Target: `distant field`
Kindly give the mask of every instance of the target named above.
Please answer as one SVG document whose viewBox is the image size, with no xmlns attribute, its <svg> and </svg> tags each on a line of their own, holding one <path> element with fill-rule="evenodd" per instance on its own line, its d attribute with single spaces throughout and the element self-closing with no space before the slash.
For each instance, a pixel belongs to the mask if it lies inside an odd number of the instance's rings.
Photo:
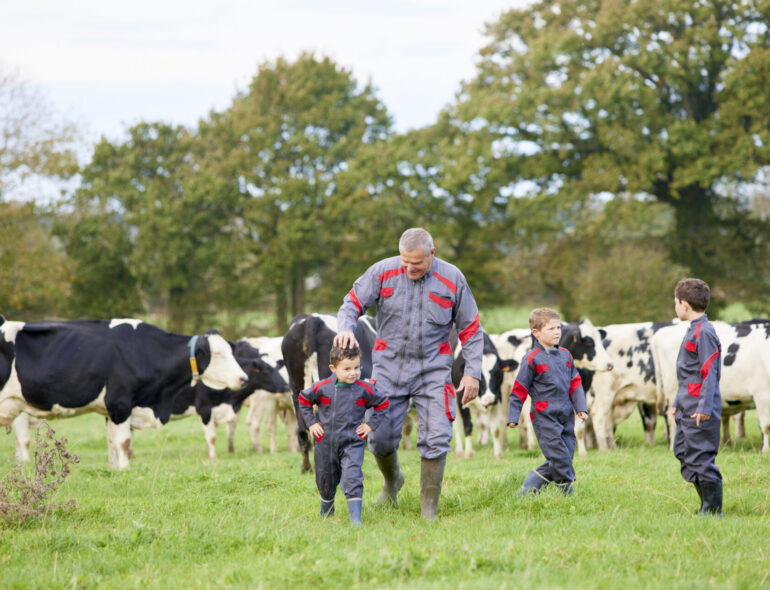
<svg viewBox="0 0 770 590">
<path fill-rule="evenodd" d="M 58 500 L 76 499 L 80 508 L 73 514 L 50 514 L 47 519 L 17 527 L 0 524 L 0 573 L 3 588 L 363 588 L 757 588 L 770 586 L 770 514 L 770 457 L 761 455 L 756 415 L 751 411 L 746 421 L 748 438 L 721 452 L 717 461 L 725 476 L 725 519 L 694 517 L 697 493 L 679 477 L 678 463 L 666 449 L 661 425 L 656 448 L 643 447 L 639 418 L 633 417 L 618 427 L 619 449 L 605 454 L 590 450 L 588 458 L 574 460 L 578 477 L 575 496 L 566 499 L 551 490 L 533 499 L 515 494 L 527 472 L 541 461 L 539 453 L 509 449 L 502 461 L 493 460 L 490 447 L 481 448 L 472 460 L 449 457 L 438 522 L 428 523 L 419 520 L 419 457 L 415 451 L 401 452 L 407 480 L 398 509 L 373 504 L 382 480 L 369 453 L 365 460 L 365 498 L 362 529 L 349 527 L 343 498 L 339 493 L 337 515 L 325 522 L 318 517 L 318 499 L 312 475 L 300 475 L 298 454 L 254 455 L 243 424 L 237 432 L 236 454 L 227 456 L 224 432 L 218 444 L 219 460 L 207 461 L 200 424 L 193 418 L 172 423 L 160 430 L 140 432 L 135 435 L 136 456 L 129 470 L 120 473 L 107 467 L 104 419 L 93 415 L 51 423 L 82 458 L 58 495 Z M 12 436 L 0 444 L 0 475 L 13 465 Z"/>
</svg>

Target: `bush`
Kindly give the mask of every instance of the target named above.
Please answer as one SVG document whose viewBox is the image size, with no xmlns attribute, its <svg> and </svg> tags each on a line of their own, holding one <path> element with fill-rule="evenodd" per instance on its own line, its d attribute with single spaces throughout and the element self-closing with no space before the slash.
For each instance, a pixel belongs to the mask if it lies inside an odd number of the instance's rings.
<svg viewBox="0 0 770 590">
<path fill-rule="evenodd" d="M 0 517 L 9 523 L 20 524 L 30 518 L 44 518 L 51 510 L 76 510 L 76 503 L 74 498 L 63 504 L 55 504 L 49 499 L 69 474 L 71 464 L 80 462 L 79 457 L 66 450 L 67 438 L 55 439 L 55 431 L 43 420 L 36 430 L 33 475 L 29 477 L 21 465 L 16 465 L 0 483 Z"/>
</svg>

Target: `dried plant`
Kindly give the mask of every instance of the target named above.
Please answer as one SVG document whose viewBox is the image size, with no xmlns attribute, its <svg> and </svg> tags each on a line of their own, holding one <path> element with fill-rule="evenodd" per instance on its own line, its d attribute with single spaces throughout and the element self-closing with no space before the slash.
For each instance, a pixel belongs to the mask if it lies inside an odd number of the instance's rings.
<svg viewBox="0 0 770 590">
<path fill-rule="evenodd" d="M 51 497 L 70 472 L 71 464 L 80 462 L 80 458 L 66 449 L 67 438 L 55 439 L 55 431 L 43 420 L 36 430 L 34 458 L 34 470 L 29 476 L 21 465 L 15 466 L 0 483 L 0 517 L 9 523 L 19 524 L 31 518 L 43 518 L 52 510 L 76 510 L 76 503 L 73 498 L 63 504 L 52 503 Z"/>
</svg>

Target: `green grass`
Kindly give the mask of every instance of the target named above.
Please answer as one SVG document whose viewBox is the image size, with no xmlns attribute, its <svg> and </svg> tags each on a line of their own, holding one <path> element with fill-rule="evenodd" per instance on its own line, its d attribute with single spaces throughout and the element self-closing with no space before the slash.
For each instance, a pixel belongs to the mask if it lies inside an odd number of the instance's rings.
<svg viewBox="0 0 770 590">
<path fill-rule="evenodd" d="M 590 450 L 587 459 L 576 458 L 576 494 L 566 499 L 551 489 L 534 498 L 515 494 L 527 472 L 541 462 L 541 454 L 510 448 L 501 462 L 493 460 L 490 447 L 479 448 L 473 460 L 448 459 L 438 522 L 419 520 L 419 457 L 416 451 L 401 451 L 406 480 L 397 509 L 373 503 L 382 479 L 370 454 L 365 455 L 364 525 L 358 530 L 348 525 L 344 497 L 338 492 L 337 515 L 323 522 L 318 515 L 318 497 L 312 475 L 300 475 L 298 454 L 254 455 L 243 423 L 238 430 L 235 455 L 227 455 L 224 433 L 220 433 L 218 461 L 206 460 L 201 428 L 195 418 L 172 423 L 160 430 L 136 433 L 134 445 L 137 455 L 127 472 L 107 468 L 104 419 L 93 415 L 51 423 L 81 458 L 57 496 L 57 501 L 77 499 L 79 510 L 18 526 L 0 525 L 0 576 L 2 588 L 463 588 L 754 588 L 770 586 L 770 516 L 770 457 L 761 456 L 756 416 L 752 411 L 745 422 L 750 437 L 719 453 L 717 462 L 725 477 L 725 519 L 695 517 L 696 493 L 679 475 L 678 463 L 666 449 L 661 424 L 657 448 L 644 447 L 638 419 L 632 418 L 618 428 L 619 448 L 606 454 Z M 0 452 L 0 474 L 13 465 L 12 437 L 6 437 Z"/>
<path fill-rule="evenodd" d="M 485 309 L 479 311 L 481 326 L 490 334 L 499 334 L 515 328 L 529 328 L 529 315 L 534 307 L 522 307 L 504 306 Z"/>
</svg>

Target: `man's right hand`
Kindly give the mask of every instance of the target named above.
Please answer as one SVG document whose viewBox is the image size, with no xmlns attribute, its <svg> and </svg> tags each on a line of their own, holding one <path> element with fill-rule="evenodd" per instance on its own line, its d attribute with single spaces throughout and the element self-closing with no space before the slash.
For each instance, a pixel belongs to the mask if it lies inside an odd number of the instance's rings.
<svg viewBox="0 0 770 590">
<path fill-rule="evenodd" d="M 359 344 L 356 339 L 352 331 L 340 331 L 335 337 L 333 342 L 334 346 L 337 346 L 343 348 L 359 348 Z"/>
</svg>

